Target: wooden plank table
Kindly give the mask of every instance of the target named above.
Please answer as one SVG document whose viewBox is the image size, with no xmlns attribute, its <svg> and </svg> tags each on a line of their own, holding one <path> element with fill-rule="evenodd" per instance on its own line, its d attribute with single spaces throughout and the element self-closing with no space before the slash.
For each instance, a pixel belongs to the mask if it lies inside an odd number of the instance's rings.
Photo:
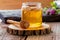
<svg viewBox="0 0 60 40">
<path fill-rule="evenodd" d="M 46 35 L 33 36 L 27 36 L 29 37 L 23 36 L 25 37 L 21 36 L 12 35 L 8 33 L 7 34 L 6 27 L 9 25 L 4 24 L 0 24 L 0 40 L 60 40 L 60 22 L 56 22 L 52 23 L 46 23 L 50 25 L 53 32 L 53 33 Z"/>
</svg>

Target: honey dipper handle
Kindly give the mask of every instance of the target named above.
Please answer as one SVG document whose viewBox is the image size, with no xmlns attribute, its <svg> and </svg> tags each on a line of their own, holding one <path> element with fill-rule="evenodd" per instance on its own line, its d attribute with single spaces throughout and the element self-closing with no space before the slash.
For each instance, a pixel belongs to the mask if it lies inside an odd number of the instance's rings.
<svg viewBox="0 0 60 40">
<path fill-rule="evenodd" d="M 12 20 L 7 20 L 7 23 L 13 24 L 17 24 L 20 25 L 20 22 L 19 22 Z"/>
</svg>

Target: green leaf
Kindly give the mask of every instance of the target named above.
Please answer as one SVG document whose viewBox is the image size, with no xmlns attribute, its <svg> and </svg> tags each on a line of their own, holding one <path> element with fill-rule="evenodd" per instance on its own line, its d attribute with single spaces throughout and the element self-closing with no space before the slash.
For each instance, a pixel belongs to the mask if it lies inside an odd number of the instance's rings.
<svg viewBox="0 0 60 40">
<path fill-rule="evenodd" d="M 57 4 L 55 2 L 51 2 L 51 6 L 55 8 L 57 8 Z"/>
</svg>

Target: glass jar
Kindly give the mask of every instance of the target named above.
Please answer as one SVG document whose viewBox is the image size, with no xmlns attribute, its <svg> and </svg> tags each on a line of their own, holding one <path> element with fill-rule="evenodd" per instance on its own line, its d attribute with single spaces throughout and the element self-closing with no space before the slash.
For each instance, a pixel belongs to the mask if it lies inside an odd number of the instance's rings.
<svg viewBox="0 0 60 40">
<path fill-rule="evenodd" d="M 41 3 L 37 2 L 25 2 L 27 3 L 22 3 L 22 9 L 21 7 L 22 11 L 21 20 L 23 20 L 29 22 L 30 25 L 29 28 L 36 28 L 41 27 L 42 23 L 42 10 Z"/>
</svg>

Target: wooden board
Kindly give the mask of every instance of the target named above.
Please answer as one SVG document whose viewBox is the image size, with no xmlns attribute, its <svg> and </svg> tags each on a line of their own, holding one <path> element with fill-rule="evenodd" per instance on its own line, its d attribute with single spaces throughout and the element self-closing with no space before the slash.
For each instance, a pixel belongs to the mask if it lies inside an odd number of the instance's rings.
<svg viewBox="0 0 60 40">
<path fill-rule="evenodd" d="M 27 36 L 34 35 L 42 35 L 51 33 L 51 28 L 48 24 L 42 23 L 42 27 L 37 29 L 25 29 L 19 28 L 13 25 L 9 25 L 7 28 L 7 32 L 11 34 L 22 36 L 25 36 L 29 35 Z"/>
<path fill-rule="evenodd" d="M 2 9 L 6 10 L 7 9 L 20 9 L 22 5 L 23 2 L 29 2 L 27 1 L 32 2 L 41 2 L 43 7 L 51 7 L 50 2 L 55 1 L 53 0 L 0 0 L 0 7 L 1 11 Z M 47 2 L 48 2 L 48 3 L 47 4 Z"/>
</svg>

